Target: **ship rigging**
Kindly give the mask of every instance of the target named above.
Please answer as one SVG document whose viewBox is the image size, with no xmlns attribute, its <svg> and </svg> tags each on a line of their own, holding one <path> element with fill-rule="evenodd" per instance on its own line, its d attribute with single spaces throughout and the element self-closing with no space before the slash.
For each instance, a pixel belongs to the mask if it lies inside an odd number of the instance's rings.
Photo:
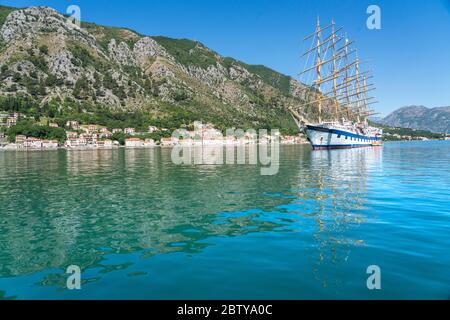
<svg viewBox="0 0 450 320">
<path fill-rule="evenodd" d="M 324 27 L 320 26 L 320 21 L 318 18 L 315 31 L 303 39 L 312 42 L 310 47 L 302 56 L 305 60 L 305 68 L 300 74 L 304 80 L 305 86 L 303 90 L 304 103 L 296 108 L 289 108 L 300 129 L 306 132 L 308 138 L 314 149 L 348 148 L 380 145 L 382 140 L 382 131 L 369 125 L 368 117 L 377 114 L 369 107 L 377 102 L 374 97 L 367 95 L 377 89 L 373 83 L 367 81 L 373 78 L 371 71 L 360 71 L 361 65 L 366 63 L 359 60 L 357 49 L 351 47 L 354 42 L 347 39 L 342 27 L 337 28 L 334 21 Z"/>
</svg>

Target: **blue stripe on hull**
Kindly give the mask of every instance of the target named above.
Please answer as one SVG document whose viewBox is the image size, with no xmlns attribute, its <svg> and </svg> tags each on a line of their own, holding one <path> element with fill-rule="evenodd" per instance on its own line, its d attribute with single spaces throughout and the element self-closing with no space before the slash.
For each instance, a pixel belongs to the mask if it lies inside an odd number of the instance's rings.
<svg viewBox="0 0 450 320">
<path fill-rule="evenodd" d="M 315 126 L 307 125 L 307 129 L 310 130 L 322 132 L 328 132 L 332 134 L 336 134 L 338 135 L 345 136 L 358 139 L 364 139 L 376 141 L 381 141 L 381 136 L 380 138 L 374 137 L 370 137 L 349 132 L 336 129 L 332 129 L 320 127 Z"/>
<path fill-rule="evenodd" d="M 370 144 L 349 144 L 345 145 L 312 145 L 313 149 L 315 150 L 334 149 L 346 149 L 353 148 L 370 147 L 374 147 Z"/>
</svg>

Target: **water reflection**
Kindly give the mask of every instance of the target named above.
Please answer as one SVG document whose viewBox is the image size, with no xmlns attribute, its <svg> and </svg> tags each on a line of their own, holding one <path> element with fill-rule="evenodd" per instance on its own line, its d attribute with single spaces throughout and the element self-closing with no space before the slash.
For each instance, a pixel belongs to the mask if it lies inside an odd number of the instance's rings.
<svg viewBox="0 0 450 320">
<path fill-rule="evenodd" d="M 336 291 L 342 284 L 342 277 L 336 276 L 335 272 L 330 272 L 330 265 L 334 266 L 333 270 L 338 270 L 349 258 L 352 247 L 365 244 L 363 239 L 348 237 L 347 231 L 365 221 L 364 206 L 367 201 L 367 189 L 366 185 L 368 173 L 372 170 L 376 170 L 381 165 L 382 153 L 381 147 L 344 150 L 335 150 L 329 151 L 325 150 L 312 153 L 311 162 L 312 172 L 316 175 L 318 184 L 314 191 L 316 199 L 320 199 L 316 215 L 317 229 L 312 235 L 317 245 L 316 262 L 313 272 L 316 279 L 321 282 L 323 287 L 333 286 Z"/>
<path fill-rule="evenodd" d="M 279 232 L 305 232 L 312 235 L 313 242 L 304 249 L 315 262 L 314 274 L 324 285 L 328 285 L 328 280 L 320 269 L 324 265 L 340 263 L 346 259 L 352 246 L 360 244 L 361 240 L 348 237 L 345 231 L 365 220 L 361 213 L 366 200 L 365 184 L 368 172 L 380 166 L 382 148 L 311 152 L 307 146 L 284 146 L 281 153 L 279 174 L 272 176 L 261 176 L 258 165 L 224 165 L 176 166 L 171 163 L 170 149 L 62 151 L 35 153 L 16 152 L 0 153 L 0 279 L 37 273 L 47 269 L 56 271 L 42 277 L 40 284 L 63 286 L 65 282 L 61 269 L 71 264 L 79 265 L 83 269 L 99 269 L 98 273 L 84 281 L 99 281 L 101 274 L 127 269 L 129 263 L 105 264 L 105 256 L 112 254 L 138 254 L 144 258 L 178 252 L 195 254 L 203 251 L 214 237 L 238 237 L 254 233 Z M 347 248 L 344 255 L 336 247 L 343 245 Z"/>
</svg>

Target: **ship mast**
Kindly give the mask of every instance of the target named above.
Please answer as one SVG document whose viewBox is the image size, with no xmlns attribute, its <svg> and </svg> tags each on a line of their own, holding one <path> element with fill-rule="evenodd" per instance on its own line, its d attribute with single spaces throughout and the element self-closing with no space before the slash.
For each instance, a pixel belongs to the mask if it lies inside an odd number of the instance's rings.
<svg viewBox="0 0 450 320">
<path fill-rule="evenodd" d="M 349 66 L 348 59 L 348 45 L 349 41 L 350 40 L 346 39 L 345 56 L 345 64 L 347 67 L 345 71 L 345 83 L 344 81 L 345 88 L 346 106 L 347 120 L 350 120 L 350 106 L 349 87 L 349 71 L 348 64 Z"/>
<path fill-rule="evenodd" d="M 359 124 L 360 120 L 360 112 L 361 114 L 360 105 L 360 101 L 359 82 L 359 61 L 357 52 L 356 52 L 355 71 L 355 81 L 356 97 L 357 101 L 356 102 L 357 121 Z"/>
<path fill-rule="evenodd" d="M 364 115 L 363 113 L 364 121 L 364 122 L 367 126 L 368 122 L 367 104 L 367 89 L 366 76 L 363 76 L 363 82 L 364 92 L 363 109 Z"/>
<path fill-rule="evenodd" d="M 321 64 L 322 66 L 321 57 L 321 36 L 320 21 L 318 16 L 317 19 L 316 33 L 317 39 L 317 58 L 316 62 L 317 78 L 316 82 L 318 93 L 319 91 L 318 110 L 318 120 L 320 124 L 322 121 L 322 103 L 320 95 L 321 81 Z"/>
<path fill-rule="evenodd" d="M 329 25 L 321 26 L 318 16 L 315 30 L 302 40 L 311 40 L 310 48 L 303 53 L 302 57 L 306 56 L 305 69 L 298 75 L 313 74 L 313 81 L 306 85 L 301 91 L 309 93 L 304 102 L 294 110 L 289 107 L 295 120 L 304 123 L 309 123 L 307 112 L 301 111 L 311 105 L 314 107 L 315 121 L 322 123 L 324 115 L 324 107 L 329 111 L 331 120 L 336 123 L 348 121 L 367 122 L 367 107 L 375 102 L 368 102 L 367 92 L 374 90 L 367 83 L 367 79 L 372 78 L 368 71 L 360 71 L 361 62 L 355 49 L 349 47 L 354 43 L 342 35 L 341 28 L 336 28 L 334 18 Z M 338 43 L 345 39 L 345 44 L 339 47 Z M 349 58 L 356 52 L 356 59 Z"/>
<path fill-rule="evenodd" d="M 333 89 L 334 101 L 333 99 L 335 120 L 337 123 L 338 119 L 338 108 L 339 104 L 337 100 L 337 80 L 338 76 L 337 67 L 337 60 L 336 45 L 335 36 L 336 38 L 335 31 L 335 23 L 333 19 L 331 23 L 332 32 L 331 37 L 332 41 L 332 45 L 333 63 Z"/>
</svg>

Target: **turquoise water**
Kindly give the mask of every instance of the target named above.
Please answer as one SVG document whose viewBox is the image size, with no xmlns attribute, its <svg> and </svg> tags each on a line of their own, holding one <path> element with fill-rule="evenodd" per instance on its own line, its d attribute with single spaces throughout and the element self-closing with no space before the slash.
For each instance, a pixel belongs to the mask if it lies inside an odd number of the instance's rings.
<svg viewBox="0 0 450 320">
<path fill-rule="evenodd" d="M 362 299 L 450 299 L 450 142 L 411 142 L 407 143 L 388 143 L 382 148 L 312 152 L 308 146 L 283 146 L 280 153 L 280 170 L 276 176 L 261 176 L 257 165 L 223 165 L 177 166 L 172 164 L 169 149 L 92 151 L 0 152 L 0 298 L 19 299 Z M 82 270 L 82 289 L 71 291 L 66 288 L 66 267 L 77 264 Z M 367 290 L 368 265 L 378 265 L 381 269 L 381 290 Z"/>
</svg>

